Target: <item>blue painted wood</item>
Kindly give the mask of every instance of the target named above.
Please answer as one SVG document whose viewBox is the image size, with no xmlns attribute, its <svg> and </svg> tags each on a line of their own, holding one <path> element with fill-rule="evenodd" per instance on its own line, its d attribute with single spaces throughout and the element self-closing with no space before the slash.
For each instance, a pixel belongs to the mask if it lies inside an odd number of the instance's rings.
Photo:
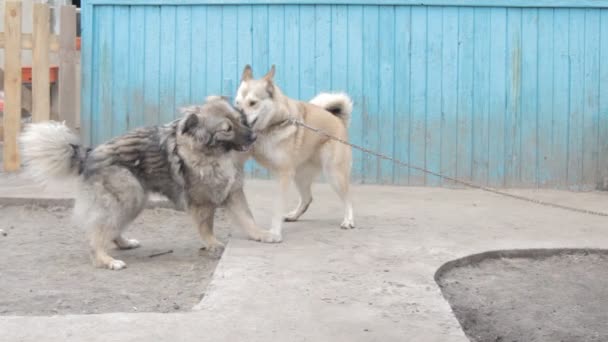
<svg viewBox="0 0 608 342">
<path fill-rule="evenodd" d="M 175 65 L 175 104 L 178 108 L 191 104 L 192 98 L 191 94 L 194 89 L 194 96 L 204 96 L 206 92 L 204 83 L 206 70 L 206 56 L 207 50 L 205 45 L 206 39 L 206 30 L 204 18 L 206 17 L 206 7 L 200 6 L 191 7 L 183 6 L 178 6 L 176 10 L 176 23 L 175 54 L 176 58 Z M 180 117 L 176 109 L 175 117 Z"/>
<path fill-rule="evenodd" d="M 474 8 L 474 60 L 473 87 L 472 152 L 472 178 L 484 184 L 488 184 L 489 148 L 489 124 L 490 120 L 489 113 L 490 65 L 490 9 L 486 8 Z"/>
<path fill-rule="evenodd" d="M 411 12 L 411 43 L 410 96 L 411 101 L 410 106 L 410 163 L 417 166 L 426 167 L 426 120 L 427 98 L 426 94 L 427 84 L 427 18 L 427 7 L 412 7 Z M 426 177 L 421 171 L 410 169 L 409 184 L 416 185 L 424 185 Z"/>
<path fill-rule="evenodd" d="M 348 11 L 348 70 L 348 92 L 352 99 L 354 104 L 353 112 L 351 116 L 350 133 L 350 141 L 359 145 L 363 145 L 363 131 L 365 128 L 363 119 L 366 106 L 364 95 L 363 65 L 364 61 L 363 52 L 363 27 L 359 24 L 363 22 L 363 6 L 349 6 Z M 361 151 L 355 150 L 353 153 L 353 162 L 352 177 L 358 180 L 363 179 L 363 167 L 364 157 Z"/>
<path fill-rule="evenodd" d="M 129 75 L 129 64 L 124 62 L 129 59 L 128 49 L 121 49 L 118 51 L 113 51 L 111 55 L 113 68 L 111 75 L 113 100 L 111 112 L 107 115 L 112 117 L 112 135 L 118 135 L 127 131 L 127 119 L 128 115 L 127 110 L 129 102 L 129 78 L 124 76 Z M 124 33 L 129 31 L 129 6 L 115 6 L 113 15 L 114 20 L 113 45 L 124 46 L 129 46 L 129 35 Z"/>
<path fill-rule="evenodd" d="M 543 187 L 552 181 L 555 176 L 551 167 L 552 159 L 553 127 L 552 121 L 554 97 L 553 88 L 554 76 L 553 72 L 554 64 L 554 59 L 553 54 L 555 50 L 554 37 L 554 13 L 553 9 L 540 9 L 538 13 L 538 60 L 543 62 L 538 64 L 538 98 L 537 102 L 538 108 L 538 156 L 538 186 Z"/>
<path fill-rule="evenodd" d="M 394 87 L 395 104 L 394 119 L 394 129 L 385 133 L 394 135 L 394 139 L 395 152 L 394 157 L 406 163 L 410 163 L 410 139 L 411 133 L 410 118 L 410 114 L 411 50 L 411 7 L 400 6 L 395 8 L 395 55 L 396 57 Z M 410 169 L 394 165 L 393 169 L 395 184 L 409 184 Z"/>
<path fill-rule="evenodd" d="M 584 76 L 584 104 L 582 128 L 583 139 L 582 144 L 582 184 L 595 188 L 595 183 L 598 178 L 598 153 L 599 143 L 598 139 L 599 127 L 599 101 L 601 94 L 599 91 L 599 72 L 598 74 L 600 59 L 598 45 L 600 38 L 600 12 L 596 10 L 585 10 L 585 17 Z M 603 94 L 603 96 L 608 96 L 608 94 Z"/>
<path fill-rule="evenodd" d="M 459 45 L 458 32 L 459 16 L 457 7 L 447 7 L 443 9 L 442 55 L 441 76 L 442 85 L 441 94 L 441 130 L 440 134 L 441 140 L 441 173 L 452 178 L 456 177 L 457 165 L 457 130 L 453 128 L 458 126 L 458 86 L 458 49 Z M 453 182 L 442 179 L 441 184 L 445 186 L 455 186 Z"/>
<path fill-rule="evenodd" d="M 537 137 L 538 133 L 538 69 L 538 13 L 536 9 L 522 11 L 522 64 L 521 83 L 522 87 L 521 92 L 521 114 L 520 118 L 521 130 L 521 136 L 518 147 L 521 160 L 519 165 L 521 178 L 520 180 L 521 184 L 537 184 L 537 168 L 538 164 L 537 153 L 538 141 Z"/>
<path fill-rule="evenodd" d="M 489 139 L 488 182 L 490 186 L 501 187 L 505 185 L 505 142 L 506 128 L 505 124 L 506 114 L 505 110 L 507 101 L 505 88 L 507 85 L 507 78 L 505 58 L 507 54 L 506 38 L 507 34 L 507 11 L 503 8 L 492 8 L 490 15 L 490 27 L 491 35 L 490 39 L 489 84 L 490 88 L 489 93 Z"/>
<path fill-rule="evenodd" d="M 392 132 L 394 125 L 394 86 L 395 68 L 394 64 L 395 60 L 395 16 L 394 7 L 381 7 L 379 11 L 379 23 L 378 30 L 382 37 L 379 41 L 379 55 L 378 74 L 379 78 L 378 97 L 378 110 L 374 119 L 377 131 L 375 135 L 379 138 L 375 143 L 380 147 L 379 152 L 389 155 L 394 155 L 394 134 L 382 134 L 382 132 Z M 377 182 L 384 184 L 392 184 L 393 180 L 392 163 L 389 161 L 376 159 L 377 165 Z"/>
<path fill-rule="evenodd" d="M 426 72 L 427 76 L 426 99 L 425 140 L 426 145 L 425 152 L 425 163 L 427 168 L 434 172 L 439 172 L 441 168 L 441 119 L 442 103 L 436 99 L 442 98 L 442 49 L 443 41 L 442 37 L 443 13 L 443 8 L 439 7 L 430 7 L 427 11 L 427 53 Z M 441 184 L 441 179 L 433 175 L 425 174 L 425 185 L 429 185 L 436 186 Z"/>
<path fill-rule="evenodd" d="M 599 102 L 598 137 L 598 174 L 599 172 L 597 183 L 603 189 L 608 188 L 608 102 L 608 96 L 600 96 Z M 600 43 L 600 61 L 604 61 L 608 60 L 608 29 L 608 10 L 601 10 L 600 15 L 600 30 L 601 34 Z M 608 65 L 605 63 L 600 63 L 599 70 L 599 94 L 608 94 Z"/>
<path fill-rule="evenodd" d="M 176 29 L 177 25 L 176 20 L 176 6 L 162 6 L 160 15 L 162 19 L 160 23 L 160 40 L 164 47 L 160 51 L 160 70 L 159 83 L 160 81 L 159 97 L 160 109 L 159 107 L 160 122 L 170 122 L 174 117 L 175 113 L 176 62 Z"/>
<path fill-rule="evenodd" d="M 378 125 L 379 105 L 379 87 L 380 83 L 379 70 L 380 61 L 379 50 L 380 41 L 379 38 L 379 8 L 367 6 L 363 8 L 363 42 L 363 56 L 365 63 L 369 63 L 369 67 L 363 68 L 363 106 L 362 110 L 363 130 L 362 132 L 363 144 L 367 146 L 375 146 L 379 147 L 379 135 L 380 133 Z M 378 181 L 378 170 L 379 158 L 368 155 L 363 155 L 363 165 L 362 182 L 371 183 Z"/>
<path fill-rule="evenodd" d="M 347 91 L 355 103 L 349 133 L 351 141 L 415 165 L 491 186 L 549 187 L 587 189 L 602 185 L 608 174 L 608 104 L 608 67 L 601 61 L 608 60 L 608 8 L 592 8 L 600 3 L 555 1 L 548 9 L 549 2 L 495 2 L 487 9 L 488 1 L 433 1 L 414 6 L 405 0 L 394 0 L 395 7 L 344 0 L 325 2 L 232 1 L 218 7 L 209 1 L 135 0 L 96 0 L 83 3 L 82 94 L 82 132 L 84 140 L 95 144 L 135 127 L 169 121 L 179 115 L 177 107 L 202 101 L 209 94 L 235 95 L 243 65 L 252 63 L 256 77 L 262 76 L 273 63 L 277 66 L 275 81 L 291 97 L 307 100 L 322 91 Z M 449 182 L 354 151 L 352 177 L 359 182 L 453 186 Z M 269 173 L 250 161 L 246 168 L 249 175 L 266 178 Z"/>
<path fill-rule="evenodd" d="M 505 127 L 506 131 L 505 138 L 505 186 L 509 187 L 514 186 L 520 186 L 521 172 L 520 168 L 521 160 L 520 150 L 521 142 L 521 93 L 522 87 L 521 83 L 522 75 L 522 40 L 521 33 L 522 21 L 522 9 L 507 9 L 507 55 L 506 57 L 508 81 L 506 88 L 507 102 L 506 106 Z"/>
<path fill-rule="evenodd" d="M 554 27 L 553 40 L 554 44 L 553 63 L 553 84 L 554 104 L 552 116 L 553 136 L 551 159 L 552 159 L 552 165 L 551 169 L 555 175 L 550 182 L 553 186 L 557 186 L 563 188 L 567 187 L 568 163 L 568 133 L 569 99 L 570 84 L 569 79 L 570 75 L 569 68 L 570 63 L 568 34 L 569 30 L 569 23 L 570 9 L 554 9 Z"/>
<path fill-rule="evenodd" d="M 570 67 L 569 71 L 570 75 L 569 107 L 568 120 L 568 160 L 567 179 L 569 188 L 575 188 L 580 185 L 582 180 L 583 162 L 582 154 L 583 142 L 583 136 L 582 127 L 585 103 L 584 92 L 584 64 L 585 22 L 584 18 L 585 14 L 584 10 L 580 9 L 571 9 L 569 20 L 569 47 Z"/>
<path fill-rule="evenodd" d="M 323 4 L 328 5 L 389 5 L 412 6 L 460 6 L 483 7 L 531 7 L 535 8 L 544 7 L 558 8 L 562 7 L 573 8 L 608 8 L 608 0 L 496 0 L 375 0 L 371 4 L 369 0 L 329 0 L 325 1 L 313 0 L 84 0 L 90 4 L 139 5 L 154 5 L 172 3 L 180 3 L 184 5 L 254 5 L 267 5 L 271 4 L 280 5 L 304 4 L 309 5 Z"/>
<path fill-rule="evenodd" d="M 473 108 L 473 89 L 474 63 L 474 9 L 470 8 L 461 8 L 459 11 L 459 27 L 458 31 L 459 37 L 458 63 L 457 106 L 457 126 L 454 128 L 457 132 L 457 163 L 456 174 L 458 178 L 466 180 L 472 180 L 472 142 L 473 124 L 472 120 Z"/>
</svg>

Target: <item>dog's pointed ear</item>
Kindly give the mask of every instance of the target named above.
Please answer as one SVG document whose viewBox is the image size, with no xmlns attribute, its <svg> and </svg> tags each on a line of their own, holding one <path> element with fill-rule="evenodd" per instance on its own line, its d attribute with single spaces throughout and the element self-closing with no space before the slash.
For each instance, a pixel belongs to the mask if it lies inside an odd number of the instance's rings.
<svg viewBox="0 0 608 342">
<path fill-rule="evenodd" d="M 241 78 L 241 82 L 251 80 L 253 77 L 252 69 L 250 65 L 248 64 L 244 67 Z"/>
<path fill-rule="evenodd" d="M 267 81 L 272 81 L 274 77 L 275 73 L 275 65 L 273 64 L 268 72 L 263 78 Z"/>
<path fill-rule="evenodd" d="M 184 134 L 191 134 L 195 130 L 199 123 L 199 119 L 198 116 L 194 113 L 189 113 L 181 126 L 181 133 Z"/>
</svg>

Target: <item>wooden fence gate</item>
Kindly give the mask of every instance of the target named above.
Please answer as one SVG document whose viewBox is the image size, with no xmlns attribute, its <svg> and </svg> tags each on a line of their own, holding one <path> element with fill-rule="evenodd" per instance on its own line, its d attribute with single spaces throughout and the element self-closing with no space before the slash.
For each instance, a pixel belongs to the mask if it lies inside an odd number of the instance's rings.
<svg viewBox="0 0 608 342">
<path fill-rule="evenodd" d="M 76 18 L 76 7 L 63 5 L 60 9 L 60 35 L 53 35 L 50 30 L 50 7 L 46 4 L 33 4 L 33 34 L 22 33 L 22 6 L 20 1 L 5 1 L 4 29 L 0 34 L 0 49 L 4 49 L 5 57 L 4 67 L 0 71 L 0 84 L 4 83 L 3 123 L 0 123 L 0 137 L 3 137 L 3 163 L 5 171 L 17 171 L 20 167 L 17 139 L 21 129 L 22 109 L 30 113 L 33 123 L 53 119 L 63 121 L 71 128 L 76 128 L 78 121 L 80 89 L 78 69 L 79 53 L 77 45 Z M 51 116 L 51 85 L 57 81 L 58 117 Z M 32 67 L 23 67 L 21 63 L 21 49 L 32 49 Z M 59 53 L 59 66 L 51 66 L 49 60 L 49 53 Z M 29 81 L 28 76 L 31 69 L 31 90 L 24 83 Z"/>
</svg>

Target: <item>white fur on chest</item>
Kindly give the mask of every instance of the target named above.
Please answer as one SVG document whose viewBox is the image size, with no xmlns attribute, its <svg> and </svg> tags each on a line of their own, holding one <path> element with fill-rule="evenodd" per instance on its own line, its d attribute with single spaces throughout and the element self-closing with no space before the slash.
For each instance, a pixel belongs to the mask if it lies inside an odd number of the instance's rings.
<svg viewBox="0 0 608 342">
<path fill-rule="evenodd" d="M 265 163 L 271 164 L 270 167 L 277 168 L 286 163 L 290 163 L 291 157 L 291 153 L 296 153 L 289 148 L 282 148 L 282 145 L 285 145 L 289 143 L 289 139 L 296 132 L 296 127 L 290 126 L 279 130 L 277 130 L 268 135 L 260 136 L 256 142 L 254 148 L 254 157 L 263 159 Z"/>
</svg>

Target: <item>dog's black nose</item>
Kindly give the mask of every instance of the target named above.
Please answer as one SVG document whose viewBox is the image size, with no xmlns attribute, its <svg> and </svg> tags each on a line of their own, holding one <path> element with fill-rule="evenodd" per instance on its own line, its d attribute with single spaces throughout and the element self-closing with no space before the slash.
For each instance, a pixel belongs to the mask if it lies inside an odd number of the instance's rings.
<svg viewBox="0 0 608 342">
<path fill-rule="evenodd" d="M 251 142 L 255 142 L 257 138 L 257 135 L 255 133 L 251 132 L 250 131 L 249 137 L 249 141 Z"/>
</svg>

